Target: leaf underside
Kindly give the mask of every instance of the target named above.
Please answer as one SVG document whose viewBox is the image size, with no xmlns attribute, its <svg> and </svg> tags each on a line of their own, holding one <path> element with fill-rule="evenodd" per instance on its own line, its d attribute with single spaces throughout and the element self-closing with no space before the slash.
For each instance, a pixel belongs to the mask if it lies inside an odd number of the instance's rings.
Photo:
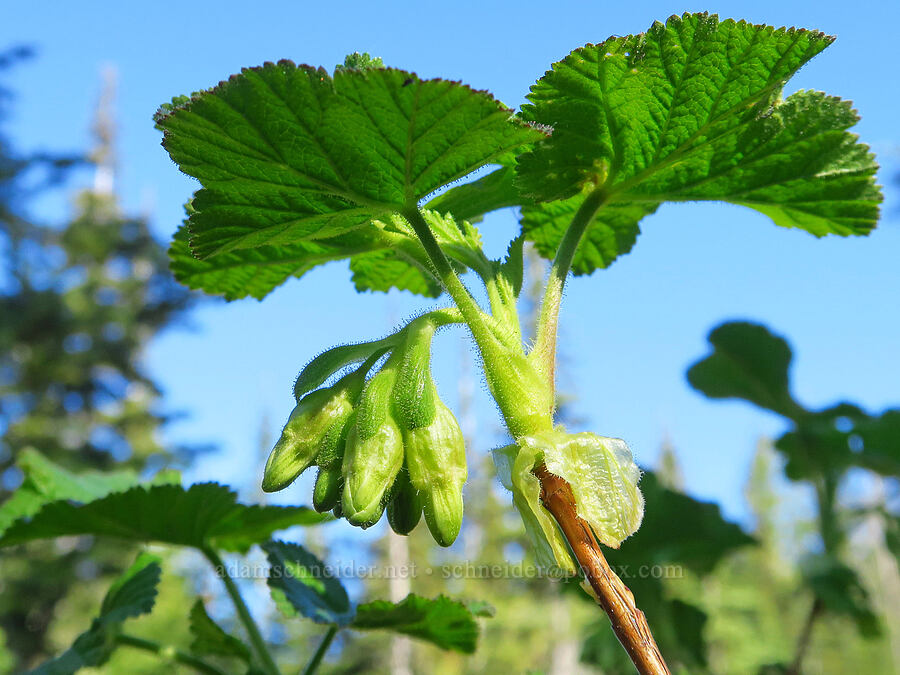
<svg viewBox="0 0 900 675">
<path fill-rule="evenodd" d="M 324 563 L 300 545 L 279 541 L 272 541 L 262 545 L 271 566 L 268 582 L 274 600 L 283 613 L 289 616 L 301 615 L 317 623 L 343 626 L 348 624 L 355 615 L 346 592 L 339 579 L 331 575 Z"/>
<path fill-rule="evenodd" d="M 865 235 L 876 225 L 881 195 L 873 180 L 877 166 L 868 149 L 846 130 L 859 120 L 849 103 L 819 92 L 802 91 L 780 100 L 783 84 L 804 64 L 830 44 L 833 38 L 814 31 L 757 26 L 704 14 L 686 14 L 652 26 L 645 34 L 617 37 L 576 50 L 546 73 L 532 88 L 521 114 L 527 120 L 554 127 L 552 135 L 518 158 L 518 185 L 525 197 L 550 203 L 523 206 L 523 229 L 544 256 L 552 256 L 562 237 L 567 214 L 574 214 L 590 190 L 600 189 L 606 200 L 572 266 L 578 274 L 608 266 L 617 255 L 628 251 L 638 233 L 638 221 L 666 201 L 718 200 L 748 206 L 770 217 L 779 226 L 800 228 L 816 235 Z"/>
<path fill-rule="evenodd" d="M 260 296 L 289 276 L 297 276 L 318 263 L 393 248 L 370 223 L 413 208 L 430 193 L 543 135 L 515 118 L 489 94 L 446 80 L 421 80 L 413 73 L 392 69 L 338 69 L 333 78 L 325 70 L 283 61 L 245 70 L 215 88 L 162 107 L 155 118 L 164 132 L 163 144 L 180 168 L 203 184 L 193 200 L 186 233 L 182 233 L 173 248 L 174 268 L 179 277 L 219 275 L 219 281 L 196 285 L 231 297 Z M 397 276 L 400 287 L 433 295 L 436 288 L 408 278 L 409 270 L 376 269 L 389 255 L 384 253 L 361 264 L 356 285 L 367 289 L 396 284 L 386 279 Z M 185 256 L 188 239 L 191 253 L 212 266 L 192 265 Z M 214 256 L 233 253 L 229 261 L 213 266 Z"/>
</svg>

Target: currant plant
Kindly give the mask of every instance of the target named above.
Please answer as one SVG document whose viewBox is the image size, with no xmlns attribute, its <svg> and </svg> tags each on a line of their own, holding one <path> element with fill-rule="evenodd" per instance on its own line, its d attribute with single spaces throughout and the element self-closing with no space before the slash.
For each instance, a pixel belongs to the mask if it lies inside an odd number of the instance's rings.
<svg viewBox="0 0 900 675">
<path fill-rule="evenodd" d="M 284 282 L 328 261 L 347 260 L 357 290 L 404 289 L 430 298 L 447 294 L 453 306 L 427 312 L 388 337 L 332 348 L 314 359 L 296 379 L 296 406 L 265 468 L 263 489 L 280 490 L 313 464 L 319 468 L 313 504 L 364 528 L 373 525 L 386 509 L 393 529 L 406 534 L 423 517 L 438 544 L 451 545 L 460 530 L 466 469 L 458 423 L 437 395 L 430 373 L 431 340 L 437 328 L 464 323 L 481 354 L 485 378 L 514 442 L 494 454 L 501 480 L 512 492 L 540 562 L 572 574 L 579 568 L 640 672 L 668 672 L 647 625 L 628 590 L 607 566 L 598 542 L 614 548 L 639 528 L 644 508 L 639 471 L 625 442 L 591 433 L 571 433 L 554 421 L 557 321 L 568 273 L 591 274 L 632 249 L 642 219 L 667 201 L 717 200 L 748 206 L 782 226 L 802 229 L 814 235 L 865 235 L 876 225 L 881 195 L 874 182 L 875 159 L 848 129 L 859 119 L 848 102 L 812 90 L 781 97 L 787 79 L 834 40 L 821 32 L 751 25 L 706 14 L 685 14 L 654 25 L 646 32 L 581 47 L 556 64 L 533 86 L 521 111 L 513 113 L 486 93 L 448 80 L 428 80 L 356 54 L 332 72 L 286 61 L 249 68 L 214 87 L 163 106 L 156 117 L 164 146 L 181 170 L 201 182 L 171 249 L 173 272 L 187 286 L 229 298 L 262 298 Z M 516 305 L 522 282 L 522 246 L 527 239 L 552 263 L 534 339 L 524 339 Z M 521 231 L 501 261 L 484 254 L 474 222 L 494 210 L 512 205 L 521 209 Z M 482 306 L 462 279 L 471 270 L 485 288 L 488 306 Z M 493 172 L 433 196 L 439 190 L 487 165 Z"/>
</svg>

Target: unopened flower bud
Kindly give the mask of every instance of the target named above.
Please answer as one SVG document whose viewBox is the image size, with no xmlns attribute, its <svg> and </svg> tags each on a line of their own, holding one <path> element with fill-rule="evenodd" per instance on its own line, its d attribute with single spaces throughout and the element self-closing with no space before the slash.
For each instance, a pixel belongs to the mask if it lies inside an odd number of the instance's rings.
<svg viewBox="0 0 900 675">
<path fill-rule="evenodd" d="M 411 485 L 421 494 L 426 522 L 433 537 L 442 547 L 451 545 L 460 531 L 463 515 L 463 504 L 462 489 L 467 477 L 465 446 L 463 434 L 452 412 L 435 396 L 435 415 L 433 421 L 427 426 L 404 431 L 403 436 Z"/>
<path fill-rule="evenodd" d="M 403 443 L 401 433 L 391 413 L 391 394 L 396 374 L 391 361 L 367 383 L 360 400 L 355 423 L 348 431 L 342 469 L 344 480 L 342 496 L 343 515 L 353 524 L 365 527 L 375 524 L 383 513 L 386 494 L 403 464 Z"/>
</svg>

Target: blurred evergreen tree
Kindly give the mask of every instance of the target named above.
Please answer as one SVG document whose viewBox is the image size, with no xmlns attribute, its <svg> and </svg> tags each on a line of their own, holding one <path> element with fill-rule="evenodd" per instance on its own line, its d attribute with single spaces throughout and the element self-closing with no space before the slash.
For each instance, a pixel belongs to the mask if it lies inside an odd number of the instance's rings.
<svg viewBox="0 0 900 675">
<path fill-rule="evenodd" d="M 36 224 L 28 218 L 27 204 L 45 193 L 46 179 L 37 191 L 32 176 L 38 171 L 57 178 L 72 160 L 17 156 L 4 139 L 0 139 L 0 255 L 4 264 L 0 284 L 0 501 L 6 498 L 22 479 L 13 464 L 19 452 L 32 446 L 51 459 L 73 469 L 103 469 L 124 464 L 140 470 L 157 468 L 171 459 L 156 435 L 166 418 L 159 410 L 159 389 L 142 367 L 140 358 L 147 343 L 189 304 L 189 294 L 169 275 L 165 249 L 153 238 L 146 221 L 122 213 L 114 192 L 115 160 L 112 103 L 115 84 L 108 74 L 95 121 L 96 148 L 83 162 L 94 170 L 94 186 L 77 194 L 72 219 L 60 228 Z M 124 547 L 79 539 L 75 542 L 53 543 L 4 554 L 1 564 L 0 625 L 20 665 L 32 664 L 54 651 L 47 641 L 47 627 L 60 600 L 68 593 L 123 567 L 134 555 Z M 11 63 L 20 50 L 0 59 L 0 66 Z"/>
</svg>

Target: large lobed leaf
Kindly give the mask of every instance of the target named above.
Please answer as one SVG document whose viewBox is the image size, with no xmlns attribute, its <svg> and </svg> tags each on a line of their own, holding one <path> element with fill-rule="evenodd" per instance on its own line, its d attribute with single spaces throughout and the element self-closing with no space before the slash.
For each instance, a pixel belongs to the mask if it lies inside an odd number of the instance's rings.
<svg viewBox="0 0 900 675">
<path fill-rule="evenodd" d="M 849 103 L 817 92 L 801 91 L 781 101 L 783 84 L 804 64 L 830 44 L 833 38 L 814 31 L 758 26 L 705 14 L 673 16 L 664 24 L 657 22 L 644 34 L 616 37 L 577 49 L 547 72 L 532 88 L 521 114 L 525 119 L 554 127 L 552 136 L 518 159 L 518 184 L 525 196 L 541 201 L 567 200 L 559 205 L 524 206 L 522 227 L 544 255 L 553 255 L 564 231 L 559 222 L 566 211 L 574 214 L 588 191 L 599 188 L 606 200 L 576 257 L 573 269 L 583 274 L 608 265 L 617 255 L 628 251 L 639 231 L 638 222 L 665 201 L 720 200 L 755 208 L 781 226 L 801 228 L 817 236 L 867 234 L 876 224 L 881 195 L 873 180 L 877 166 L 867 148 L 846 130 L 858 120 Z"/>
<path fill-rule="evenodd" d="M 209 546 L 230 551 L 246 552 L 254 543 L 266 541 L 273 532 L 296 525 L 309 525 L 321 522 L 328 518 L 306 507 L 251 506 L 238 503 L 236 494 L 227 487 L 214 483 L 194 484 L 186 489 L 178 485 L 139 486 L 82 504 L 67 500 L 48 502 L 34 516 L 18 519 L 0 536 L 0 548 L 30 541 L 72 535 L 90 535 L 114 537 L 132 541 L 157 542 L 201 548 Z"/>
<path fill-rule="evenodd" d="M 155 119 L 164 132 L 163 145 L 183 171 L 199 180 L 203 187 L 194 197 L 188 221 L 190 249 L 201 260 L 234 251 L 243 251 L 215 266 L 188 265 L 183 244 L 173 247 L 174 266 L 181 278 L 194 278 L 195 287 L 206 288 L 196 275 L 220 275 L 214 291 L 233 297 L 250 294 L 259 297 L 286 278 L 325 261 L 390 247 L 368 223 L 415 207 L 426 195 L 543 135 L 519 120 L 489 95 L 456 82 L 420 79 L 413 73 L 395 69 L 350 67 L 337 69 L 333 78 L 323 69 L 282 61 L 245 70 L 210 90 L 162 106 Z M 247 289 L 241 289 L 240 275 L 255 277 Z M 266 262 L 278 269 L 248 271 Z M 248 255 L 245 250 L 261 248 L 260 255 Z M 345 236 L 361 229 L 361 237 Z M 226 273 L 226 265 L 241 271 Z M 421 284 L 411 289 L 422 293 Z"/>
</svg>

